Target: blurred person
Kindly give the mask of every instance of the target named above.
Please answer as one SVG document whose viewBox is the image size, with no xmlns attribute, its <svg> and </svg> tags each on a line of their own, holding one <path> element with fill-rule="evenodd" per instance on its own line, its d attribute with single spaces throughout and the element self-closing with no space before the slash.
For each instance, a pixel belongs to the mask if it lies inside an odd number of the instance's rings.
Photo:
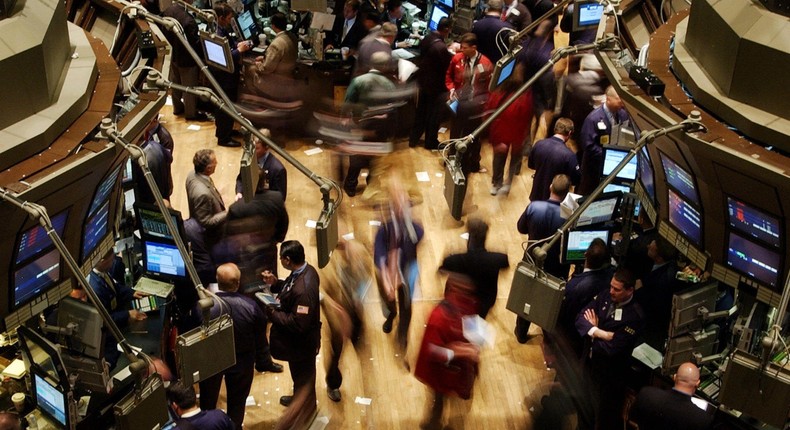
<svg viewBox="0 0 790 430">
<path fill-rule="evenodd" d="M 16 413 L 6 412 L 0 412 L 0 430 L 21 430 L 21 422 L 20 417 Z"/>
<path fill-rule="evenodd" d="M 170 79 L 173 83 L 188 87 L 198 86 L 200 69 L 194 59 L 178 37 L 173 32 L 169 31 L 164 33 L 172 49 L 172 66 L 170 70 Z M 174 2 L 161 13 L 163 17 L 175 19 L 180 25 L 183 30 L 183 36 L 195 53 L 202 52 L 197 22 L 183 5 Z M 208 116 L 198 110 L 197 96 L 175 89 L 171 90 L 173 109 L 173 114 L 177 116 L 183 115 L 187 121 L 209 121 Z M 194 0 L 184 0 L 191 5 Z"/>
<path fill-rule="evenodd" d="M 528 160 L 528 167 L 536 171 L 533 176 L 532 187 L 529 198 L 532 202 L 550 199 L 550 183 L 559 174 L 563 174 L 569 177 L 572 184 L 578 184 L 580 174 L 575 154 L 565 145 L 574 130 L 573 124 L 568 118 L 560 118 L 555 122 L 553 135 L 534 144 Z"/>
<path fill-rule="evenodd" d="M 209 251 L 220 238 L 227 214 L 221 194 L 217 190 L 211 177 L 216 172 L 217 158 L 213 150 L 209 149 L 201 149 L 196 152 L 193 158 L 194 169 L 188 173 L 186 181 L 187 197 L 190 217 L 196 220 L 201 228 L 203 237 L 206 246 Z"/>
<path fill-rule="evenodd" d="M 463 335 L 463 316 L 474 315 L 477 311 L 477 304 L 473 294 L 474 286 L 469 277 L 451 272 L 445 286 L 444 298 L 433 310 L 428 319 L 415 368 L 415 377 L 430 388 L 433 394 L 427 399 L 428 413 L 426 417 L 420 424 L 420 428 L 425 429 L 442 428 L 441 420 L 446 396 L 456 395 L 465 400 L 471 399 L 472 390 L 478 369 L 480 351 L 478 346 L 469 342 Z"/>
<path fill-rule="evenodd" d="M 277 295 L 279 307 L 266 306 L 266 316 L 272 324 L 270 335 L 271 353 L 274 358 L 287 361 L 293 383 L 294 394 L 298 393 L 302 390 L 306 390 L 305 413 L 312 414 L 316 409 L 316 356 L 320 347 L 321 328 L 319 294 L 320 280 L 316 269 L 305 261 L 304 248 L 297 240 L 284 241 L 280 250 L 280 263 L 292 273 L 284 280 L 279 280 L 271 271 L 264 271 L 262 275 L 263 281 L 271 286 L 271 291 Z M 279 398 L 280 405 L 287 406 L 294 400 L 294 395 L 285 395 Z"/>
<path fill-rule="evenodd" d="M 390 333 L 396 316 L 400 313 L 397 334 L 397 343 L 402 353 L 406 351 L 411 314 L 411 302 L 419 275 L 417 256 L 417 247 L 425 233 L 421 224 L 412 221 L 410 205 L 406 192 L 393 180 L 390 187 L 389 219 L 381 225 L 375 236 L 374 245 L 374 260 L 377 272 L 377 278 L 385 319 L 382 329 L 385 333 Z"/>
<path fill-rule="evenodd" d="M 357 55 L 358 55 L 357 61 L 354 68 L 353 77 L 357 77 L 366 73 L 372 68 L 372 59 L 374 54 L 379 52 L 386 53 L 391 59 L 392 51 L 392 45 L 397 34 L 397 27 L 393 24 L 389 22 L 383 23 L 378 31 L 374 27 L 370 32 L 360 43 Z M 379 71 L 388 75 L 392 73 L 394 69 L 392 62 L 385 67 L 379 66 Z"/>
<path fill-rule="evenodd" d="M 216 266 L 209 248 L 206 243 L 205 230 L 195 218 L 189 218 L 184 221 L 184 227 L 185 239 L 189 244 L 189 248 L 193 264 L 198 274 L 200 281 L 203 286 L 207 286 L 212 283 L 216 282 Z"/>
<path fill-rule="evenodd" d="M 599 62 L 594 54 L 582 54 L 580 58 L 580 70 L 569 74 L 565 77 L 564 94 L 560 116 L 569 118 L 575 125 L 583 124 L 585 119 L 595 108 L 599 107 L 603 100 L 608 81 Z M 578 146 L 582 127 L 575 128 L 572 137 L 574 141 Z"/>
<path fill-rule="evenodd" d="M 272 154 L 267 143 L 253 135 L 252 139 L 255 145 L 255 156 L 260 173 L 255 193 L 261 193 L 267 190 L 278 191 L 281 195 L 284 202 L 287 198 L 287 171 L 281 161 Z M 236 179 L 236 184 L 235 188 L 237 201 L 243 198 L 242 191 L 242 180 L 241 176 L 244 172 L 240 172 Z M 271 139 L 271 133 L 269 129 L 265 128 L 257 130 L 267 138 Z"/>
<path fill-rule="evenodd" d="M 145 155 L 147 165 L 164 201 L 166 206 L 170 207 L 170 200 L 173 190 L 173 184 L 171 167 L 173 160 L 173 141 L 169 131 L 158 121 L 158 115 L 154 115 L 143 134 L 140 145 Z M 131 163 L 135 180 L 135 200 L 151 204 L 157 204 L 143 172 L 135 160 Z"/>
<path fill-rule="evenodd" d="M 109 314 L 115 324 L 121 329 L 129 325 L 130 321 L 140 321 L 148 318 L 145 313 L 130 308 L 132 301 L 147 296 L 143 293 L 138 292 L 118 281 L 110 275 L 113 265 L 123 264 L 119 257 L 117 260 L 111 247 L 99 261 L 87 276 L 87 280 L 91 288 L 96 294 L 99 301 Z M 111 335 L 107 335 L 104 342 L 104 357 L 110 369 L 114 369 L 121 354 L 117 347 L 117 340 Z"/>
<path fill-rule="evenodd" d="M 529 134 L 529 130 L 532 119 L 532 91 L 528 90 L 522 94 L 512 103 L 489 125 L 489 141 L 493 148 L 491 195 L 501 194 L 505 195 L 509 194 L 513 177 L 520 171 L 522 162 L 522 146 Z M 511 77 L 501 84 L 489 97 L 486 107 L 486 112 L 492 112 L 497 109 L 517 91 L 523 83 L 524 65 L 516 65 Z M 507 179 L 504 178 L 505 163 L 510 153 L 510 158 Z"/>
<path fill-rule="evenodd" d="M 477 50 L 478 40 L 474 33 L 467 33 L 460 37 L 460 52 L 454 55 L 446 72 L 445 85 L 449 92 L 449 101 L 458 101 L 457 111 L 451 127 L 450 139 L 458 139 L 470 135 L 482 122 L 482 117 L 485 104 L 488 99 L 488 89 L 493 67 L 491 61 Z M 487 169 L 480 167 L 480 137 L 472 139 L 462 156 L 461 167 L 465 175 L 474 172 L 486 173 Z"/>
<path fill-rule="evenodd" d="M 473 293 L 478 303 L 478 315 L 484 319 L 495 303 L 498 289 L 498 279 L 500 271 L 509 266 L 507 254 L 486 251 L 485 244 L 489 227 L 487 223 L 481 219 L 473 217 L 467 220 L 468 240 L 466 253 L 451 255 L 445 258 L 440 267 L 441 270 L 463 274 L 469 277 L 475 287 Z"/>
<path fill-rule="evenodd" d="M 211 70 L 220 87 L 230 101 L 235 103 L 237 99 L 238 88 L 242 66 L 241 58 L 243 53 L 249 51 L 253 46 L 252 42 L 238 39 L 231 26 L 235 16 L 233 9 L 226 3 L 218 3 L 213 6 L 217 17 L 217 36 L 227 38 L 231 49 L 231 54 L 235 72 L 230 73 L 216 69 Z M 219 146 L 230 147 L 241 147 L 242 142 L 232 139 L 234 120 L 217 107 L 214 114 L 216 127 L 215 134 Z"/>
<path fill-rule="evenodd" d="M 508 49 L 509 44 L 509 40 L 513 27 L 511 23 L 502 19 L 503 4 L 503 0 L 488 0 L 485 14 L 473 24 L 471 31 L 477 38 L 477 47 L 480 53 L 494 64 L 499 60 Z"/>
<path fill-rule="evenodd" d="M 581 161 L 581 181 L 576 189 L 576 193 L 585 196 L 590 194 L 599 184 L 603 169 L 603 145 L 609 144 L 612 127 L 628 121 L 628 115 L 624 108 L 623 102 L 613 87 L 609 86 L 606 90 L 606 99 L 602 106 L 592 111 L 585 119 L 583 123 L 578 146 L 577 159 Z"/>
<path fill-rule="evenodd" d="M 674 386 L 669 390 L 663 390 L 656 387 L 646 386 L 640 390 L 630 411 L 630 419 L 638 424 L 640 430 L 662 430 L 666 429 L 681 430 L 703 430 L 710 429 L 713 421 L 713 415 L 707 413 L 695 404 L 691 400 L 700 383 L 700 372 L 696 365 L 690 362 L 684 362 L 673 376 Z"/>
<path fill-rule="evenodd" d="M 633 299 L 635 284 L 633 274 L 627 269 L 619 267 L 611 279 L 609 289 L 602 292 L 577 315 L 576 328 L 579 335 L 585 338 L 584 361 L 592 379 L 598 405 L 596 416 L 596 428 L 603 430 L 623 427 L 622 407 L 625 394 L 626 371 L 632 352 L 644 326 L 645 316 L 640 305 Z"/>
<path fill-rule="evenodd" d="M 510 23 L 517 32 L 522 31 L 527 25 L 531 24 L 533 18 L 530 12 L 525 5 L 519 2 L 519 0 L 504 0 L 502 15 L 502 20 Z"/>
<path fill-rule="evenodd" d="M 437 25 L 437 29 L 424 37 L 419 45 L 420 53 L 418 63 L 419 68 L 416 73 L 419 93 L 414 123 L 409 140 L 409 146 L 414 147 L 418 145 L 420 137 L 425 133 L 424 148 L 430 150 L 439 149 L 438 132 L 446 98 L 446 89 L 443 84 L 446 72 L 452 56 L 448 50 L 444 40 L 448 37 L 451 27 L 451 20 L 447 17 L 442 17 Z"/>
<path fill-rule="evenodd" d="M 226 403 L 227 414 L 235 424 L 237 429 L 242 429 L 246 406 L 246 400 L 252 386 L 256 356 L 260 354 L 265 342 L 266 323 L 262 311 L 255 301 L 239 293 L 239 284 L 241 273 L 238 267 L 232 263 L 226 263 L 218 266 L 216 275 L 219 291 L 211 311 L 211 320 L 217 318 L 230 308 L 230 316 L 233 322 L 233 328 L 235 355 L 235 364 L 229 368 L 210 377 L 200 381 L 200 406 L 204 411 L 216 408 L 223 380 L 224 379 L 227 394 Z"/>
<path fill-rule="evenodd" d="M 365 293 L 375 281 L 370 252 L 357 240 L 341 241 L 333 255 L 329 265 L 320 270 L 324 295 L 321 304 L 324 315 L 330 328 L 331 348 L 326 373 L 327 393 L 330 400 L 338 403 L 341 399 L 340 387 L 343 379 L 338 365 L 346 339 L 350 339 L 353 346 L 357 347 L 362 336 L 364 312 L 362 301 Z"/>
<path fill-rule="evenodd" d="M 197 398 L 195 390 L 191 385 L 186 385 L 182 382 L 178 381 L 170 384 L 166 389 L 166 394 L 169 405 L 174 414 L 179 418 L 176 420 L 177 428 L 185 430 L 193 429 L 208 430 L 236 430 L 236 427 L 232 420 L 222 411 L 218 409 L 206 410 L 202 410 L 197 404 Z"/>
<path fill-rule="evenodd" d="M 519 233 L 528 235 L 530 243 L 548 238 L 555 234 L 565 221 L 560 215 L 560 203 L 565 199 L 571 184 L 567 175 L 560 174 L 555 176 L 549 187 L 551 194 L 550 199 L 546 201 L 536 201 L 530 202 L 518 221 L 517 226 Z M 548 273 L 563 280 L 567 278 L 569 270 L 568 266 L 560 263 L 560 242 L 558 242 L 548 251 L 542 268 Z M 515 334 L 519 343 L 526 343 L 529 339 L 528 332 L 531 322 L 518 316 L 516 321 Z"/>
<path fill-rule="evenodd" d="M 360 13 L 360 0 L 346 0 L 343 7 L 342 15 L 336 16 L 332 29 L 327 36 L 325 49 L 341 48 L 346 47 L 350 49 L 350 55 L 354 55 L 360 42 L 367 33 L 363 20 Z"/>
<path fill-rule="evenodd" d="M 556 85 L 554 72 L 551 68 L 538 75 L 540 71 L 550 60 L 554 49 L 553 26 L 544 30 L 543 26 L 552 19 L 548 19 L 536 27 L 531 37 L 525 38 L 522 42 L 522 49 L 517 55 L 517 64 L 523 64 L 525 68 L 524 77 L 525 81 L 538 77 L 531 87 L 533 98 L 533 116 L 536 122 L 531 134 L 530 143 L 548 134 L 548 126 L 551 122 L 551 115 L 553 111 L 556 99 Z M 530 145 L 525 145 L 525 150 L 529 149 Z M 533 12 L 531 16 L 536 16 Z"/>
</svg>

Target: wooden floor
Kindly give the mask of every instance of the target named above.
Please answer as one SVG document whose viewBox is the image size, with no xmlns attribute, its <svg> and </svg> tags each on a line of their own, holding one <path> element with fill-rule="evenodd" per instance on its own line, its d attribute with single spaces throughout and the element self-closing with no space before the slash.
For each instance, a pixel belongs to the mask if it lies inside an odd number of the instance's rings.
<svg viewBox="0 0 790 430">
<path fill-rule="evenodd" d="M 525 345 L 518 344 L 513 334 L 515 315 L 505 309 L 514 267 L 521 258 L 525 238 L 516 231 L 516 221 L 527 205 L 532 173 L 525 164 L 522 173 L 515 179 L 509 196 L 490 196 L 491 173 L 473 174 L 469 181 L 464 216 L 475 215 L 487 220 L 490 226 L 487 249 L 508 253 L 511 268 L 500 275 L 498 301 L 487 319 L 496 330 L 496 346 L 482 353 L 479 374 L 471 401 L 453 399 L 445 410 L 444 422 L 454 429 L 530 429 L 532 416 L 539 409 L 539 399 L 555 375 L 546 369 L 542 354 L 540 329 L 533 324 L 531 340 Z M 366 333 L 361 350 L 355 351 L 348 343 L 340 363 L 344 378 L 341 403 L 333 403 L 327 398 L 324 367 L 327 333 L 323 333 L 324 344 L 319 355 L 317 389 L 320 415 L 328 419 L 327 429 L 415 429 L 425 413 L 427 389 L 406 370 L 394 346 L 394 333 L 385 334 L 380 330 L 383 321 L 378 294 L 373 287 L 365 299 Z M 425 226 L 425 238 L 418 249 L 420 271 L 419 294 L 414 304 L 407 359 L 413 367 L 427 316 L 443 295 L 443 280 L 436 270 L 445 255 L 465 250 L 464 224 L 451 219 L 443 194 L 443 169 L 439 155 L 421 148 L 413 149 L 407 147 L 398 151 L 396 165 L 422 197 L 422 202 L 413 208 L 414 217 Z M 241 149 L 217 147 L 213 123 L 187 123 L 173 116 L 170 105 L 163 108 L 163 122 L 173 135 L 175 142 L 173 177 L 175 188 L 171 203 L 187 217 L 188 213 L 184 186 L 186 174 L 192 167 L 191 158 L 197 149 L 211 148 L 216 151 L 219 163 L 213 179 L 228 206 L 234 199 L 234 181 L 239 169 Z M 305 245 L 308 262 L 316 266 L 315 231 L 306 225 L 309 220 L 316 220 L 321 210 L 321 199 L 317 186 L 288 164 L 288 198 L 286 204 L 291 219 L 287 238 L 299 240 Z M 278 403 L 278 397 L 291 392 L 291 381 L 287 371 L 281 374 L 256 374 L 251 394 L 255 405 L 248 406 L 244 427 L 254 429 L 270 429 L 285 409 Z M 363 203 L 361 197 L 345 197 L 339 210 L 340 236 L 353 232 L 356 239 L 370 245 L 376 228 L 370 224 L 379 218 L 379 214 Z M 275 134 L 272 139 L 318 175 L 333 178 L 332 152 L 328 150 L 315 155 L 306 155 L 304 151 L 318 147 L 313 139 L 284 141 Z M 483 143 L 483 165 L 491 171 L 491 148 Z M 414 172 L 427 172 L 429 182 L 418 182 Z M 201 125 L 199 130 L 188 129 L 189 125 Z"/>
</svg>

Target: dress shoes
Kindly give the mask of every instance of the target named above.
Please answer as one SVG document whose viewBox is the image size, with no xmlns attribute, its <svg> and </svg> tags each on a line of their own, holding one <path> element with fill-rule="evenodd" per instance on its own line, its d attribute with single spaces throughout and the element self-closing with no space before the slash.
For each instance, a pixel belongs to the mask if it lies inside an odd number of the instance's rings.
<svg viewBox="0 0 790 430">
<path fill-rule="evenodd" d="M 341 400 L 341 394 L 339 390 L 340 389 L 333 389 L 327 388 L 327 394 L 330 400 L 334 402 L 340 402 Z"/>
<path fill-rule="evenodd" d="M 231 137 L 239 138 L 243 138 L 244 136 L 243 132 L 239 130 L 235 130 L 235 128 L 230 134 Z"/>
<path fill-rule="evenodd" d="M 204 122 L 212 121 L 214 120 L 212 116 L 202 112 L 200 112 L 193 117 L 189 117 L 185 118 L 187 121 Z"/>
<path fill-rule="evenodd" d="M 293 400 L 293 396 L 291 395 L 280 396 L 279 402 L 281 405 L 286 407 L 290 405 L 291 404 Z"/>
<path fill-rule="evenodd" d="M 514 333 L 518 342 L 521 344 L 525 344 L 529 341 L 529 337 L 530 338 L 528 334 L 523 335 L 523 336 L 520 334 L 518 328 L 514 329 Z"/>
<path fill-rule="evenodd" d="M 255 368 L 258 372 L 283 373 L 283 366 L 274 362 L 270 362 L 262 365 L 256 365 Z"/>
<path fill-rule="evenodd" d="M 243 146 L 242 145 L 242 143 L 238 141 L 231 139 L 230 139 L 226 141 L 218 142 L 218 146 L 234 148 Z"/>
</svg>

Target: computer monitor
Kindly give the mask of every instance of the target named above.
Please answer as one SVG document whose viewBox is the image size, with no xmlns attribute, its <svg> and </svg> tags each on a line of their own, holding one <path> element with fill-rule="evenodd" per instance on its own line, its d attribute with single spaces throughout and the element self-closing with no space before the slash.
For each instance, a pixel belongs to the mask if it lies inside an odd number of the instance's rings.
<svg viewBox="0 0 790 430">
<path fill-rule="evenodd" d="M 631 187 L 632 186 L 619 184 L 611 183 L 605 187 L 603 191 L 603 193 L 619 192 L 623 193 L 627 193 L 631 191 Z"/>
<path fill-rule="evenodd" d="M 61 426 L 61 428 L 69 428 L 69 418 L 68 414 L 69 408 L 68 401 L 68 394 L 55 384 L 47 377 L 40 374 L 36 371 L 32 371 L 32 377 L 34 397 L 38 409 Z"/>
<path fill-rule="evenodd" d="M 726 260 L 728 266 L 744 274 L 753 278 L 761 283 L 776 288 L 781 270 L 782 259 L 780 254 L 764 246 L 758 244 L 736 233 L 730 232 L 728 236 L 728 244 Z"/>
<path fill-rule="evenodd" d="M 604 229 L 600 230 L 570 230 L 564 233 L 562 239 L 561 253 L 560 257 L 563 264 L 580 263 L 585 261 L 585 253 L 594 239 L 599 238 L 603 240 L 607 245 L 610 243 L 611 233 L 609 230 Z"/>
<path fill-rule="evenodd" d="M 110 198 L 110 194 L 117 182 L 122 165 L 119 165 L 106 177 L 102 180 L 97 189 L 88 211 L 88 216 L 93 214 Z"/>
<path fill-rule="evenodd" d="M 681 233 L 698 246 L 701 244 L 702 233 L 701 228 L 702 221 L 700 212 L 682 197 L 669 188 L 668 191 L 668 210 L 670 223 L 682 232 Z"/>
<path fill-rule="evenodd" d="M 680 193 L 682 195 L 696 205 L 699 205 L 699 199 L 694 180 L 691 174 L 682 168 L 674 161 L 661 152 L 660 155 L 667 183 Z"/>
<path fill-rule="evenodd" d="M 136 202 L 134 208 L 139 227 L 143 238 L 165 239 L 170 241 L 174 240 L 167 227 L 164 217 L 160 211 L 158 206 L 140 202 Z M 184 231 L 183 222 L 180 212 L 173 209 L 169 209 L 172 221 L 181 237 L 185 237 Z"/>
<path fill-rule="evenodd" d="M 630 149 L 612 146 L 604 146 L 603 149 L 604 162 L 602 176 L 609 176 L 619 164 L 629 153 Z M 636 157 L 633 157 L 628 163 L 616 176 L 618 179 L 630 181 L 634 181 L 637 176 L 637 169 L 638 161 Z"/>
<path fill-rule="evenodd" d="M 57 314 L 57 323 L 59 327 L 64 328 L 71 323 L 75 324 L 74 332 L 69 337 L 69 342 L 67 345 L 71 351 L 76 352 L 94 358 L 98 359 L 103 357 L 103 321 L 99 312 L 92 304 L 69 297 L 64 297 L 59 304 Z"/>
<path fill-rule="evenodd" d="M 201 30 L 200 34 L 201 44 L 203 51 L 206 64 L 216 69 L 229 73 L 234 73 L 235 66 L 233 60 L 230 47 L 227 38 L 221 37 Z"/>
<path fill-rule="evenodd" d="M 449 10 L 453 10 L 455 9 L 454 0 L 436 0 L 432 3 L 436 4 L 440 4 L 447 8 Z"/>
<path fill-rule="evenodd" d="M 14 309 L 28 302 L 44 293 L 57 283 L 60 279 L 60 253 L 56 248 L 31 261 L 25 265 L 17 268 L 14 274 L 14 284 L 11 293 L 11 303 Z"/>
<path fill-rule="evenodd" d="M 704 322 L 699 312 L 700 308 L 705 307 L 709 312 L 714 312 L 718 295 L 718 284 L 716 280 L 701 286 L 695 286 L 688 288 L 673 295 L 672 300 L 672 309 L 670 329 L 669 333 L 670 337 L 674 337 L 692 330 L 700 330 L 703 326 Z"/>
<path fill-rule="evenodd" d="M 258 26 L 251 11 L 247 10 L 239 14 L 236 18 L 239 30 L 243 39 L 255 41 L 255 39 L 259 33 Z"/>
<path fill-rule="evenodd" d="M 608 222 L 613 220 L 617 211 L 622 194 L 619 192 L 611 193 L 601 194 L 598 199 L 588 206 L 578 219 L 576 225 L 577 227 L 598 224 Z M 581 204 L 583 200 L 580 198 L 579 203 Z"/>
<path fill-rule="evenodd" d="M 759 240 L 767 244 L 777 248 L 781 248 L 781 225 L 779 219 L 743 202 L 728 196 L 727 201 L 729 226 L 743 233 L 748 236 Z"/>
<path fill-rule="evenodd" d="M 654 203 L 656 198 L 654 178 L 654 174 L 649 155 L 646 147 L 643 147 L 641 151 L 637 155 L 638 178 L 647 194 Z"/>
<path fill-rule="evenodd" d="M 83 232 L 82 261 L 84 262 L 88 257 L 96 248 L 104 237 L 109 233 L 109 200 L 99 208 L 97 212 L 86 221 Z"/>
<path fill-rule="evenodd" d="M 605 9 L 604 5 L 597 0 L 578 0 L 574 2 L 573 19 L 573 24 L 572 31 L 578 31 L 597 28 Z"/>
<path fill-rule="evenodd" d="M 509 52 L 497 61 L 494 69 L 492 78 L 489 85 L 489 90 L 493 91 L 506 81 L 512 75 L 517 63 L 517 55 L 521 49 L 520 47 L 513 52 Z"/>
<path fill-rule="evenodd" d="M 23 232 L 20 236 L 15 262 L 18 264 L 37 255 L 42 251 L 54 245 L 43 226 L 37 225 Z M 62 238 L 69 212 L 67 209 L 51 218 L 52 227 L 58 235 Z"/>
<path fill-rule="evenodd" d="M 176 245 L 172 244 L 156 242 L 148 240 L 143 240 L 143 256 L 146 273 L 151 275 L 167 279 L 182 279 L 186 278 L 186 265 Z"/>
<path fill-rule="evenodd" d="M 438 27 L 439 21 L 443 18 L 449 16 L 449 12 L 438 5 L 440 4 L 434 4 L 434 6 L 432 7 L 429 19 L 429 29 L 432 31 L 436 31 Z"/>
<path fill-rule="evenodd" d="M 665 356 L 662 368 L 665 374 L 670 374 L 677 370 L 683 363 L 693 361 L 696 354 L 702 357 L 711 356 L 717 352 L 719 327 L 714 324 L 692 335 L 684 335 L 669 339 Z"/>
</svg>

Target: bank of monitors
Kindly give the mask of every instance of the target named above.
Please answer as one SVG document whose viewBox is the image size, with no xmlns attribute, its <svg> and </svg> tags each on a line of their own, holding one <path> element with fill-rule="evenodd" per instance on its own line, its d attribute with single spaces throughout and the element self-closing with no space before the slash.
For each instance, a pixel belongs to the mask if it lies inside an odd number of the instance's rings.
<svg viewBox="0 0 790 430">
<path fill-rule="evenodd" d="M 778 252 L 733 232 L 728 232 L 726 262 L 729 267 L 734 269 L 757 280 L 764 285 L 769 286 L 776 290 L 782 270 L 781 266 L 782 260 L 781 256 Z"/>
<path fill-rule="evenodd" d="M 84 262 L 93 252 L 99 244 L 110 232 L 110 223 L 111 219 L 110 212 L 111 193 L 118 183 L 118 179 L 123 165 L 119 165 L 111 171 L 111 173 L 102 180 L 95 193 L 86 216 L 86 220 L 84 224 L 82 238 L 81 260 Z"/>
<path fill-rule="evenodd" d="M 227 39 L 201 30 L 200 34 L 201 44 L 203 51 L 206 64 L 218 70 L 230 73 L 234 73 L 234 64 L 229 43 Z"/>
<path fill-rule="evenodd" d="M 698 210 L 684 198 L 670 189 L 668 189 L 668 210 L 670 223 L 692 242 L 699 246 L 701 245 L 702 233 L 702 220 L 700 211 Z"/>
<path fill-rule="evenodd" d="M 599 238 L 603 240 L 608 246 L 611 239 L 611 232 L 607 229 L 602 229 L 598 230 L 570 230 L 564 233 L 562 239 L 561 256 L 560 256 L 562 264 L 582 263 L 585 259 L 585 253 L 588 248 L 594 239 Z"/>
<path fill-rule="evenodd" d="M 257 36 L 259 32 L 258 26 L 254 18 L 253 14 L 250 10 L 246 10 L 240 14 L 236 18 L 239 30 L 243 39 L 248 40 L 254 41 Z"/>
<path fill-rule="evenodd" d="M 44 250 L 54 246 L 49 236 L 41 225 L 37 225 L 23 232 L 20 237 L 15 260 L 17 265 L 37 255 Z M 56 233 L 62 238 L 65 228 L 66 222 L 68 218 L 69 210 L 65 210 L 55 215 L 50 220 Z"/>
<path fill-rule="evenodd" d="M 781 238 L 780 222 L 779 218 L 769 214 L 748 204 L 728 196 L 727 199 L 727 207 L 728 223 L 731 228 L 743 233 L 748 237 L 758 240 L 772 247 L 777 248 L 781 247 Z"/>
<path fill-rule="evenodd" d="M 578 0 L 574 2 L 573 19 L 573 26 L 572 31 L 577 31 L 597 28 L 600 21 L 603 15 L 605 7 L 597 0 Z"/>
<path fill-rule="evenodd" d="M 600 224 L 614 220 L 617 212 L 622 194 L 618 192 L 602 194 L 589 206 L 582 213 L 578 219 L 576 225 L 578 227 Z M 580 200 L 580 204 L 583 202 Z"/>
<path fill-rule="evenodd" d="M 14 273 L 14 285 L 11 291 L 11 302 L 14 309 L 40 296 L 56 284 L 60 279 L 61 274 L 60 255 L 58 249 L 54 249 L 41 255 L 22 265 L 18 265 Z"/>
<path fill-rule="evenodd" d="M 143 240 L 143 255 L 146 274 L 157 278 L 174 280 L 179 279 L 185 279 L 187 275 L 185 263 L 176 245 L 168 243 L 163 243 L 147 240 Z"/>
<path fill-rule="evenodd" d="M 603 152 L 604 162 L 602 174 L 604 177 L 609 176 L 624 158 L 629 154 L 630 150 L 627 148 L 612 146 L 603 146 Z M 637 157 L 633 157 L 623 169 L 617 173 L 616 178 L 619 180 L 632 182 L 637 178 L 638 165 L 638 161 Z"/>
<path fill-rule="evenodd" d="M 700 204 L 699 196 L 692 175 L 681 167 L 674 161 L 663 153 L 660 153 L 660 156 L 667 183 L 688 200 L 696 205 Z"/>
<path fill-rule="evenodd" d="M 429 18 L 429 29 L 432 31 L 436 31 L 438 27 L 439 21 L 443 18 L 449 16 L 449 12 L 441 6 L 439 4 L 435 3 L 433 7 L 431 8 L 431 12 Z"/>
</svg>

